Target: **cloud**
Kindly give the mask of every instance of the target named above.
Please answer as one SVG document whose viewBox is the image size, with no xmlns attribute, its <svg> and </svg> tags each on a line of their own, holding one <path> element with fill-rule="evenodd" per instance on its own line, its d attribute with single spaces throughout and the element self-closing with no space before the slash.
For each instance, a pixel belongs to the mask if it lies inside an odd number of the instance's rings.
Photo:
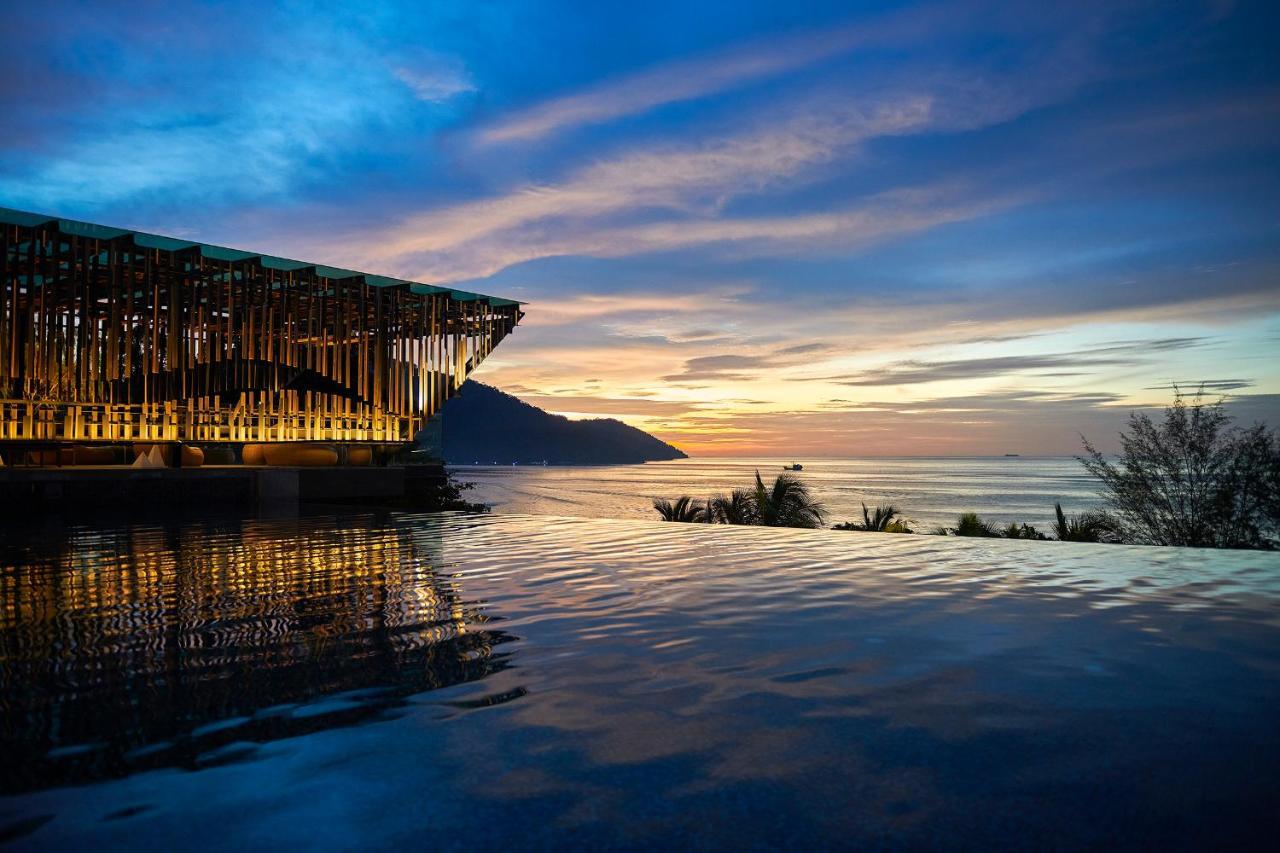
<svg viewBox="0 0 1280 853">
<path fill-rule="evenodd" d="M 1166 398 L 1129 402 L 1118 394 L 996 391 L 988 393 L 956 395 L 907 403 L 889 400 L 871 401 L 847 408 L 773 412 L 695 412 L 659 431 L 659 436 L 696 455 L 731 455 L 770 454 L 785 446 L 790 456 L 827 455 L 897 456 L 906 453 L 925 455 L 1000 455 L 1014 451 L 1023 455 L 1071 455 L 1081 452 L 1080 435 L 1085 434 L 1105 452 L 1117 450 L 1117 436 L 1132 411 L 1157 412 L 1170 401 Z M 1280 394 L 1260 394 L 1239 396 L 1228 403 L 1228 411 L 1244 424 L 1260 420 L 1274 423 L 1280 415 Z"/>
<path fill-rule="evenodd" d="M 642 114 L 666 105 L 704 98 L 809 68 L 858 50 L 935 43 L 973 28 L 974 21 L 981 19 L 989 32 L 1031 33 L 1058 16 L 1051 9 L 1013 13 L 997 4 L 968 4 L 933 3 L 891 13 L 872 20 L 851 22 L 764 40 L 755 40 L 689 58 L 676 60 L 587 86 L 575 92 L 550 99 L 519 110 L 483 128 L 478 137 L 484 143 L 528 142 L 559 132 Z M 1069 76 L 1079 69 L 1067 67 L 1082 49 L 1069 36 L 1063 53 L 1053 57 L 1053 77 Z M 1080 26 L 1079 20 L 1068 23 L 1059 18 L 1055 23 L 1060 30 Z"/>
<path fill-rule="evenodd" d="M 441 245 L 451 227 L 446 221 L 415 224 L 413 232 L 423 234 L 421 240 L 388 248 L 375 245 L 375 254 L 365 260 L 367 269 L 397 268 L 407 277 L 436 282 L 455 282 L 484 277 L 516 264 L 546 257 L 581 256 L 612 258 L 713 247 L 727 258 L 779 256 L 807 249 L 827 248 L 846 252 L 942 225 L 988 215 L 1025 203 L 1025 197 L 1010 194 L 979 198 L 965 198 L 960 187 L 946 185 L 891 191 L 864 199 L 858 205 L 841 210 L 783 216 L 693 218 L 678 216 L 665 221 L 613 224 L 605 217 L 594 218 L 572 202 L 547 210 L 546 222 L 514 220 L 510 226 L 460 240 L 452 245 Z M 463 209 L 448 216 L 454 231 L 478 230 L 485 214 Z M 602 203 L 601 213 L 626 210 L 638 205 L 616 198 Z M 438 245 L 438 249 L 418 250 L 424 244 Z M 509 209 L 498 214 L 504 219 L 512 213 Z"/>
<path fill-rule="evenodd" d="M 776 351 L 778 355 L 792 355 L 809 354 L 833 350 L 831 345 L 823 343 L 814 342 L 790 346 L 779 349 Z"/>
<path fill-rule="evenodd" d="M 396 77 L 408 86 L 419 100 L 437 103 L 448 101 L 459 95 L 477 91 L 477 87 L 460 59 L 427 52 L 423 52 L 410 61 L 397 66 L 392 70 Z"/>
<path fill-rule="evenodd" d="M 523 109 L 485 128 L 478 137 L 487 144 L 527 141 L 584 125 L 595 124 L 646 112 L 664 105 L 702 98 L 817 64 L 861 46 L 923 34 L 937 22 L 935 13 L 916 10 L 868 24 L 848 25 L 738 45 L 722 51 L 668 63 L 603 82 Z"/>
<path fill-rule="evenodd" d="M 724 333 L 722 329 L 706 329 L 700 328 L 679 332 L 675 332 L 667 336 L 671 340 L 678 342 L 686 342 L 701 341 L 719 339 L 723 337 Z"/>
<path fill-rule="evenodd" d="M 763 356 L 724 355 L 694 357 L 685 361 L 682 373 L 662 377 L 663 381 L 674 382 L 715 379 L 724 381 L 758 377 L 761 370 L 772 365 L 771 359 Z M 742 373 L 747 370 L 752 370 L 752 374 Z"/>
<path fill-rule="evenodd" d="M 767 256 L 826 245 L 846 249 L 1025 203 L 1030 195 L 1021 189 L 976 195 L 963 177 L 917 186 L 902 183 L 839 206 L 813 204 L 770 215 L 726 214 L 737 200 L 796 189 L 819 180 L 829 167 L 847 171 L 870 141 L 894 137 L 974 130 L 1009 120 L 1034 107 L 1063 98 L 1095 73 L 1086 66 L 1063 69 L 1050 58 L 1039 58 L 1016 70 L 909 70 L 895 78 L 814 88 L 809 94 L 751 110 L 737 127 L 687 141 L 649 141 L 571 170 L 560 180 L 521 184 L 504 193 L 404 215 L 398 223 L 349 234 L 339 247 L 327 240 L 324 251 L 340 250 L 349 263 L 442 283 L 481 278 L 525 261 L 556 256 L 620 257 L 714 246 L 737 257 Z"/>
<path fill-rule="evenodd" d="M 997 377 L 1019 372 L 1081 367 L 1088 368 L 1130 366 L 1149 362 L 1144 353 L 1170 351 L 1204 345 L 1206 338 L 1166 338 L 1147 341 L 1124 342 L 1080 352 L 1004 356 L 944 361 L 903 360 L 882 368 L 842 377 L 823 377 L 842 385 L 860 387 L 908 385 L 934 382 Z"/>
<path fill-rule="evenodd" d="M 502 195 L 407 216 L 398 226 L 358 235 L 350 241 L 354 252 L 371 245 L 371 261 L 410 265 L 433 279 L 485 276 L 519 261 L 551 254 L 594 254 L 607 248 L 619 232 L 630 232 L 605 217 L 642 210 L 714 216 L 730 198 L 774 186 L 815 165 L 830 161 L 837 152 L 863 139 L 921 128 L 928 123 L 932 104 L 926 96 L 846 107 L 834 114 L 804 112 L 787 116 L 783 123 L 765 122 L 753 128 L 697 142 L 647 145 L 576 170 L 558 183 L 522 186 Z M 635 242 L 654 244 L 670 239 L 662 222 L 637 224 Z M 715 228 L 715 221 L 703 221 L 703 228 Z M 718 238 L 732 237 L 733 225 Z"/>
<path fill-rule="evenodd" d="M 189 212 L 251 199 L 254 204 L 283 203 L 307 180 L 341 171 L 344 155 L 363 148 L 385 128 L 391 114 L 406 98 L 379 51 L 364 34 L 343 31 L 340 19 L 313 15 L 283 21 L 284 13 L 261 4 L 236 9 L 233 4 L 172 8 L 167 4 L 141 4 L 128 18 L 78 3 L 73 10 L 44 9 L 40 17 L 56 21 L 79 19 L 81 27 L 54 26 L 43 33 L 44 43 L 0 44 L 0 54 L 21 54 L 25 73 L 36 73 L 47 92 L 0 84 L 0 113 L 24 123 L 46 110 L 34 101 L 52 94 L 61 107 L 55 116 L 42 120 L 40 144 L 20 157 L 0 156 L 0 186 L 7 205 L 79 215 L 118 205 Z M 27 39 L 27 28 L 11 21 L 5 36 L 20 32 Z M 236 44 L 236 61 L 228 62 L 227 44 Z M 277 32 L 287 23 L 287 38 Z"/>
<path fill-rule="evenodd" d="M 769 353 L 760 355 L 725 354 L 695 357 L 684 360 L 682 372 L 661 377 L 665 381 L 682 384 L 688 381 L 699 381 L 713 379 L 727 381 L 760 378 L 764 373 L 776 369 L 805 363 L 807 359 L 801 357 L 833 349 L 830 345 L 823 343 L 810 343 L 778 348 Z"/>
<path fill-rule="evenodd" d="M 731 298 L 733 291 L 721 288 L 717 290 L 702 290 L 684 293 L 659 293 L 586 294 L 569 297 L 538 300 L 537 309 L 529 314 L 525 324 L 532 326 L 558 326 L 608 318 L 621 318 L 630 315 L 661 315 L 702 314 L 715 311 L 723 306 L 726 300 Z"/>
<path fill-rule="evenodd" d="M 1198 389 L 1210 392 L 1223 392 L 1239 390 L 1255 386 L 1256 382 L 1250 379 L 1200 379 L 1196 380 L 1187 380 L 1152 386 L 1146 386 L 1145 390 L 1160 390 L 1187 393 L 1195 393 Z"/>
<path fill-rule="evenodd" d="M 521 395 L 522 400 L 552 413 L 582 415 L 594 415 L 646 417 L 677 417 L 699 409 L 699 404 L 684 401 L 657 400 L 644 398 L 626 398 L 570 394 L 554 395 L 533 393 Z"/>
</svg>

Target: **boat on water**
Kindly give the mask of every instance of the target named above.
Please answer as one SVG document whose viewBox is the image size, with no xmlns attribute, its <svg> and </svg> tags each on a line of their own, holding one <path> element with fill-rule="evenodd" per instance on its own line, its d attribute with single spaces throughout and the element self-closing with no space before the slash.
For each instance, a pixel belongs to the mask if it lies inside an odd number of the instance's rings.
<svg viewBox="0 0 1280 853">
<path fill-rule="evenodd" d="M 1007 453 L 1003 456 L 1010 458 L 1015 458 L 1020 456 L 1020 454 L 1016 453 Z"/>
<path fill-rule="evenodd" d="M 794 471 L 799 471 L 803 470 L 803 466 L 799 463 L 794 463 L 788 466 L 783 466 L 783 470 Z"/>
</svg>

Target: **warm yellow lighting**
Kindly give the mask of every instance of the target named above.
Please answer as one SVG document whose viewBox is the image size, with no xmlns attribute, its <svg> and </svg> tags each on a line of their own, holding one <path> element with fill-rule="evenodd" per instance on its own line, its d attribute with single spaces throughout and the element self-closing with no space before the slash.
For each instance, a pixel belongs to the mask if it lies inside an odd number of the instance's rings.
<svg viewBox="0 0 1280 853">
<path fill-rule="evenodd" d="M 311 266 L 284 270 L 260 257 L 221 258 L 245 254 L 192 245 L 168 251 L 140 245 L 136 235 L 56 219 L 27 225 L 0 220 L 4 273 L 0 283 L 0 440 L 34 442 L 125 442 L 134 441 L 237 442 L 328 441 L 392 443 L 409 441 L 521 319 L 518 304 L 352 273 L 332 279 Z"/>
</svg>

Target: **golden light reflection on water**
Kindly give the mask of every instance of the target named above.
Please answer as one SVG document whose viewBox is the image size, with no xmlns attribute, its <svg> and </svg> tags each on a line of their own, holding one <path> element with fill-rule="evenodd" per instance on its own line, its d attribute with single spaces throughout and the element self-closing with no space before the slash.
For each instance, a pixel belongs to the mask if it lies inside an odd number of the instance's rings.
<svg viewBox="0 0 1280 853">
<path fill-rule="evenodd" d="M 508 638 L 485 627 L 489 616 L 465 602 L 456 580 L 443 572 L 440 536 L 411 526 L 328 520 L 81 531 L 43 545 L 36 537 L 0 551 L 0 679 L 4 749 L 11 759 L 0 773 L 4 789 L 26 788 L 168 763 L 189 764 L 207 761 L 212 748 L 238 740 L 267 740 L 383 712 L 400 696 L 480 678 L 505 664 L 494 647 Z M 200 727 L 228 719 L 236 723 L 207 732 Z"/>
<path fill-rule="evenodd" d="M 582 847 L 687 847 L 693 831 L 714 847 L 932 847 L 953 836 L 978 849 L 1008 847 L 1008 814 L 1026 816 L 1026 846 L 1070 847 L 1239 846 L 1271 817 L 1280 751 L 1273 714 L 1280 688 L 1280 560 L 1269 554 L 537 517 L 393 514 L 89 531 L 24 531 L 0 540 L 0 709 L 4 729 L 0 833 L 51 849 L 189 847 L 189 825 L 215 826 L 220 847 L 390 847 L 405 844 L 552 848 L 571 830 Z"/>
</svg>

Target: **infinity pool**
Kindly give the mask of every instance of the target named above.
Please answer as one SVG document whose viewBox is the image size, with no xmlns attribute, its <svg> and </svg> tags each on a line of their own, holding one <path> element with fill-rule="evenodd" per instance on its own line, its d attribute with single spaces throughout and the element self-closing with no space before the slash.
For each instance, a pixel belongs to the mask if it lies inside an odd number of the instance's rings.
<svg viewBox="0 0 1280 853">
<path fill-rule="evenodd" d="M 645 847 L 742 848 L 1217 848 L 1273 843 L 1280 824 L 1280 555 L 507 516 L 358 515 L 112 528 L 6 530 L 0 542 L 0 842 L 31 849 L 261 849 Z"/>
</svg>

